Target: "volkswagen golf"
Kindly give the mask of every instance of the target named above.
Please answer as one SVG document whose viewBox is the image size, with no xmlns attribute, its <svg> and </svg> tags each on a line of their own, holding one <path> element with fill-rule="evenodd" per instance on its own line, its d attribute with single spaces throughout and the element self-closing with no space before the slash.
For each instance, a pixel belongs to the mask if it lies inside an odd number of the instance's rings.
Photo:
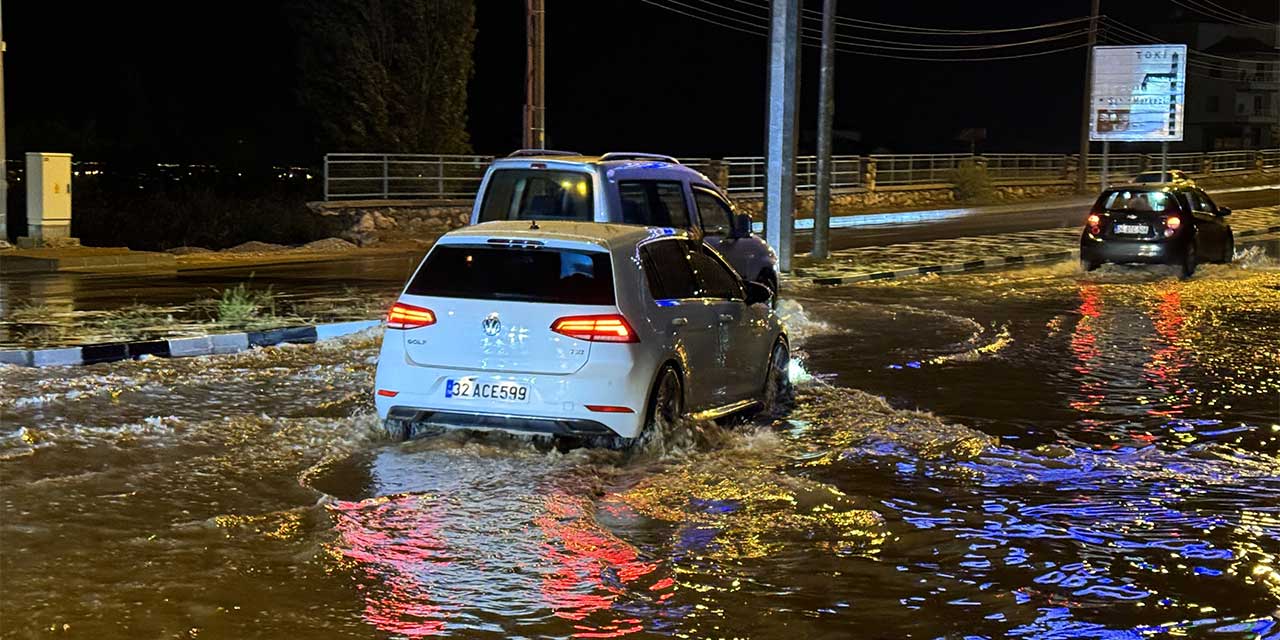
<svg viewBox="0 0 1280 640">
<path fill-rule="evenodd" d="M 776 408 L 789 398 L 789 347 L 785 330 L 769 304 L 772 292 L 758 283 L 744 282 L 715 250 L 682 230 L 610 224 L 542 221 L 504 221 L 479 224 L 444 235 L 426 256 L 389 312 L 376 373 L 375 405 L 387 431 L 393 438 L 405 438 L 437 428 L 490 430 L 571 437 L 592 444 L 627 447 L 666 430 L 683 415 L 715 418 L 757 407 Z"/>
</svg>

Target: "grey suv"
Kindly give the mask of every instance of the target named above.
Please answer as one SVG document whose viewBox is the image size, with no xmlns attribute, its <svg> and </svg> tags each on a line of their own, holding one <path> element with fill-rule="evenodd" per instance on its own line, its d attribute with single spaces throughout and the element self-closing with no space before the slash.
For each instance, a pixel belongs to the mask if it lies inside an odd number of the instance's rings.
<svg viewBox="0 0 1280 640">
<path fill-rule="evenodd" d="M 750 216 L 736 213 L 726 194 L 707 177 L 667 156 L 637 153 L 609 153 L 599 156 L 544 150 L 522 150 L 495 161 L 486 172 L 474 204 L 470 224 L 501 220 L 545 220 L 627 224 L 685 229 L 714 247 L 745 280 L 758 282 L 778 292 L 777 257 L 763 239 L 752 233 Z"/>
</svg>

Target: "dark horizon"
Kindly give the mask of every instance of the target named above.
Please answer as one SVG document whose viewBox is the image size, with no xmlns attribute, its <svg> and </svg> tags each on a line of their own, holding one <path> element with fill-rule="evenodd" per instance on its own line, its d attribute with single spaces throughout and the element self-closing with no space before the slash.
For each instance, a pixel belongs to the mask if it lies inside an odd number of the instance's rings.
<svg viewBox="0 0 1280 640">
<path fill-rule="evenodd" d="M 315 133 L 302 116 L 297 101 L 296 35 L 289 31 L 285 2 L 263 3 L 233 0 L 217 7 L 147 3 L 123 6 L 83 6 L 69 27 L 52 5 L 28 3 L 10 7 L 6 80 L 9 158 L 34 150 L 69 151 L 86 160 L 101 155 L 157 161 L 315 163 L 327 149 L 316 148 Z M 655 151 L 682 156 L 762 155 L 767 39 L 698 21 L 636 0 L 556 1 L 548 7 L 547 82 L 549 145 L 593 152 L 615 149 Z M 1084 59 L 1082 49 L 1030 58 L 973 63 L 912 62 L 838 53 L 836 129 L 861 133 L 861 142 L 837 141 L 836 153 L 968 151 L 956 137 L 965 128 L 986 128 L 988 136 L 978 151 L 1074 152 L 1077 142 Z M 475 153 L 499 155 L 519 146 L 525 60 L 523 2 L 477 3 L 475 72 L 469 86 L 468 132 Z M 990 4 L 986 16 L 974 16 L 972 7 L 933 1 L 868 7 L 843 4 L 842 16 L 927 27 L 991 29 L 1044 23 L 1087 15 L 1088 1 L 1039 6 L 1009 1 Z M 817 88 L 817 49 L 805 47 L 801 67 L 801 154 L 812 150 Z M 1147 32 L 1178 19 L 1174 5 L 1154 0 L 1103 8 L 1103 12 Z M 1226 6 L 1264 20 L 1275 20 L 1276 6 L 1254 1 L 1226 2 Z"/>
</svg>

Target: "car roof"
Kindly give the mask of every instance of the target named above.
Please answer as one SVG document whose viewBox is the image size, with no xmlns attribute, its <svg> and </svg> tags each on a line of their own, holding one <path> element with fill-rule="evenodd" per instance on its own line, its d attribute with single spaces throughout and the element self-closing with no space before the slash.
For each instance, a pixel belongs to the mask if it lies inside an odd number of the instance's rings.
<svg viewBox="0 0 1280 640">
<path fill-rule="evenodd" d="M 552 151 L 544 155 L 523 151 L 514 156 L 495 159 L 492 168 L 528 168 L 534 164 L 544 164 L 548 168 L 596 168 L 612 180 L 625 179 L 683 179 L 714 186 L 713 182 L 702 173 L 667 156 L 648 154 L 611 153 L 602 155 L 581 155 Z"/>
<path fill-rule="evenodd" d="M 499 238 L 524 240 L 561 241 L 597 245 L 613 251 L 630 251 L 638 244 L 646 240 L 659 237 L 673 237 L 685 239 L 691 237 L 687 231 L 675 228 L 576 221 L 538 220 L 536 228 L 527 220 L 514 221 L 490 221 L 452 231 L 440 238 L 439 243 L 450 244 L 465 243 L 469 240 L 488 240 Z"/>
<path fill-rule="evenodd" d="M 1186 184 L 1164 183 L 1136 183 L 1111 186 L 1101 192 L 1101 196 L 1119 191 L 1140 192 L 1182 192 L 1199 190 L 1194 186 Z"/>
</svg>

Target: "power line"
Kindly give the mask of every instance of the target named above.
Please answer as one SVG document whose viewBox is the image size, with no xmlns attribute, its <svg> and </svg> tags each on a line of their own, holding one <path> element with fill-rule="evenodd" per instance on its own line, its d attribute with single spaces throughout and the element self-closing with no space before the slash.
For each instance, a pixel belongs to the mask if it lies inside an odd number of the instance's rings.
<svg viewBox="0 0 1280 640">
<path fill-rule="evenodd" d="M 986 35 L 1017 32 L 1049 28 L 1090 21 L 1088 16 L 1054 22 L 1016 27 L 997 29 L 946 29 L 914 26 L 880 22 L 837 16 L 835 22 L 858 29 L 922 35 L 952 36 L 969 35 Z M 741 3 L 760 7 L 762 3 L 749 0 L 736 0 Z M 821 11 L 806 9 L 801 12 L 821 17 Z"/>
<path fill-rule="evenodd" d="M 1246 21 L 1242 21 L 1238 18 L 1231 17 L 1231 12 L 1221 12 L 1210 7 L 1206 7 L 1198 4 L 1193 0 L 1170 0 L 1173 4 L 1214 19 L 1228 23 L 1252 28 L 1267 29 L 1275 28 L 1276 26 L 1244 16 Z"/>
<path fill-rule="evenodd" d="M 1105 23 L 1127 33 L 1132 37 L 1167 44 L 1167 41 L 1128 25 L 1106 15 L 1102 16 Z M 1280 64 L 1280 61 L 1273 61 L 1254 59 L 1245 59 L 1222 56 L 1201 51 L 1188 47 L 1189 54 L 1236 63 L 1255 64 Z"/>
<path fill-rule="evenodd" d="M 1058 53 L 1085 47 L 1085 43 L 1034 52 L 1006 55 L 967 57 L 912 56 L 882 53 L 868 50 L 877 48 L 895 50 L 894 48 L 846 42 L 835 48 L 839 52 L 885 59 L 928 62 L 975 62 L 1020 59 Z M 768 37 L 768 24 L 717 14 L 706 8 L 689 4 L 680 0 L 640 0 L 644 3 L 724 28 L 764 37 Z M 1080 32 L 1012 45 L 1019 46 L 1081 35 L 1086 32 Z M 802 34 L 801 41 L 804 46 L 817 47 L 820 43 L 819 38 Z M 991 45 L 982 45 L 970 50 L 984 50 L 998 47 Z M 914 46 L 910 50 L 917 50 L 922 47 Z M 710 13 L 715 17 L 705 15 Z"/>
<path fill-rule="evenodd" d="M 1273 29 L 1276 25 L 1230 9 L 1210 0 L 1199 0 L 1202 4 L 1216 8 L 1227 15 L 1232 15 L 1238 17 L 1241 21 L 1254 23 Z"/>
<path fill-rule="evenodd" d="M 1060 40 L 1085 34 L 1085 29 L 1073 32 L 1018 42 L 968 45 L 960 44 L 938 44 L 896 40 L 890 40 L 850 35 L 837 35 L 836 42 L 856 47 L 892 51 L 918 51 L 922 49 L 933 51 L 971 51 L 1007 48 Z M 753 21 L 763 21 L 767 24 L 768 16 L 746 11 L 711 0 L 701 0 L 705 4 L 749 18 Z M 820 36 L 821 30 L 816 28 L 801 26 L 802 30 Z M 742 4 L 767 9 L 746 0 L 737 0 Z M 748 22 L 740 18 L 717 15 L 738 22 Z M 671 1 L 686 7 L 692 6 L 678 0 Z M 821 17 L 808 19 L 821 23 Z M 712 11 L 698 8 L 708 14 Z"/>
</svg>

